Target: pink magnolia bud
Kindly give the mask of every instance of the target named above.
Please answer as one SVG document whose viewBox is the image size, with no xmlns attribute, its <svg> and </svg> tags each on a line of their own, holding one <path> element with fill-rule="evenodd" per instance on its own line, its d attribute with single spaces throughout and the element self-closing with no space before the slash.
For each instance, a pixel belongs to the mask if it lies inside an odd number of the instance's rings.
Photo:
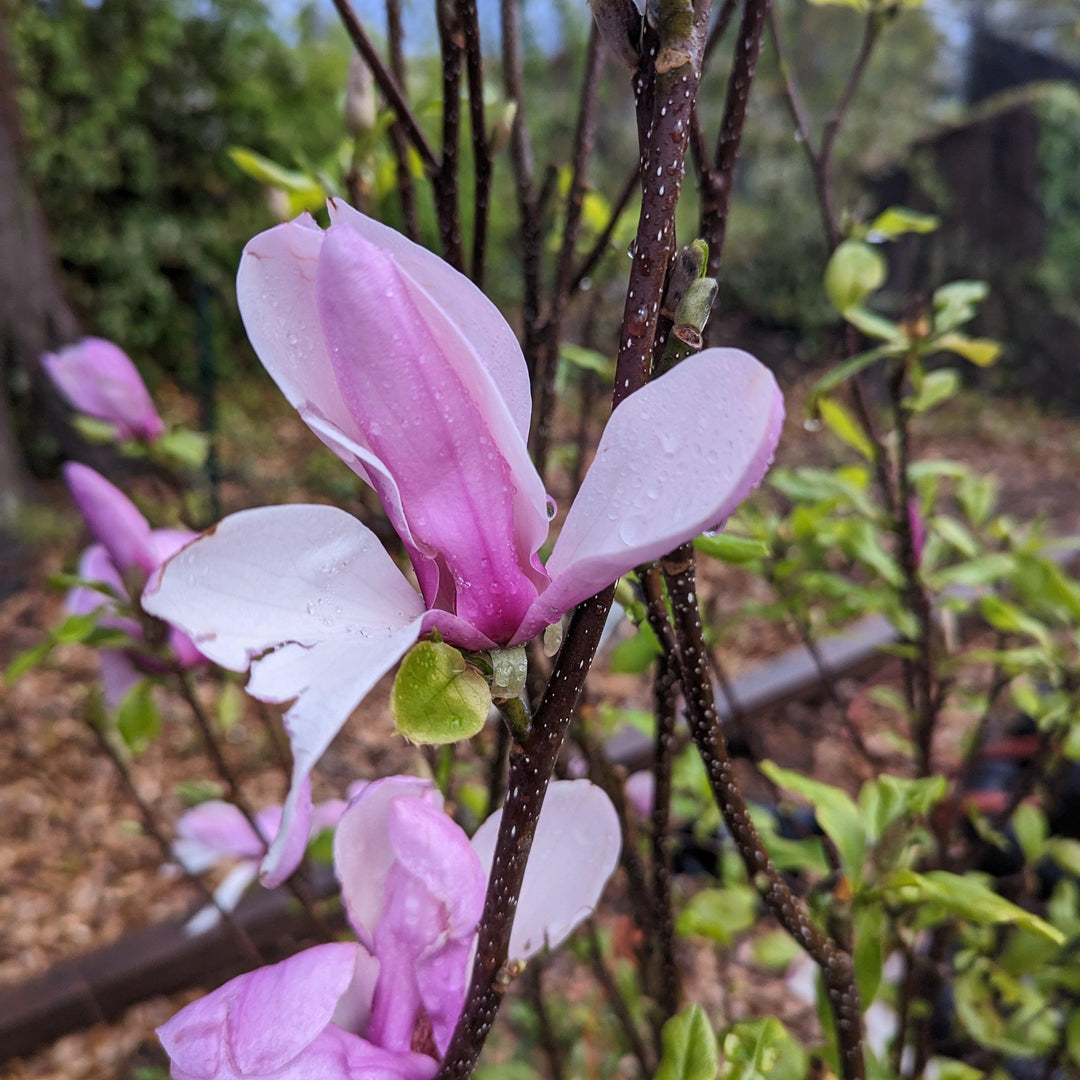
<svg viewBox="0 0 1080 1080">
<path fill-rule="evenodd" d="M 42 364 L 59 392 L 74 409 L 86 415 L 113 425 L 118 438 L 152 441 L 163 435 L 165 427 L 134 364 L 124 352 L 111 342 L 97 338 L 89 337 L 56 353 L 47 353 L 42 358 Z"/>
<path fill-rule="evenodd" d="M 908 516 L 916 567 L 921 563 L 922 554 L 926 539 L 926 531 L 925 524 L 919 511 L 918 500 L 912 497 L 907 504 Z"/>
</svg>

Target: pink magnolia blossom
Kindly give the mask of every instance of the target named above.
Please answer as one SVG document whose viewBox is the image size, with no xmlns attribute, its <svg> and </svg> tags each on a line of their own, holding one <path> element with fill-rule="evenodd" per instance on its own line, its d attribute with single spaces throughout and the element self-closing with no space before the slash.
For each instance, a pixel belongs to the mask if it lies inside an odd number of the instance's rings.
<svg viewBox="0 0 1080 1080">
<path fill-rule="evenodd" d="M 54 354 L 49 352 L 42 357 L 42 364 L 59 392 L 71 406 L 79 412 L 112 425 L 119 439 L 153 441 L 164 433 L 165 427 L 133 362 L 119 347 L 104 339 L 88 337 Z"/>
<path fill-rule="evenodd" d="M 264 882 L 280 882 L 298 848 L 291 831 L 304 835 L 304 779 L 357 704 L 421 635 L 437 629 L 450 644 L 472 650 L 521 644 L 626 572 L 722 521 L 761 479 L 774 451 L 783 419 L 782 397 L 770 372 L 745 352 L 715 348 L 696 354 L 625 400 L 613 414 L 545 566 L 537 555 L 549 532 L 548 499 L 526 449 L 531 397 L 525 360 L 510 326 L 476 286 L 433 254 L 340 202 L 330 201 L 331 227 L 325 232 L 306 216 L 258 235 L 246 247 L 238 278 L 238 298 L 248 334 L 265 367 L 319 438 L 376 490 L 410 557 L 420 589 L 419 595 L 366 527 L 342 510 L 324 506 L 273 507 L 235 513 L 170 563 L 144 593 L 145 609 L 184 627 L 214 662 L 251 673 L 247 690 L 262 700 L 293 703 L 285 717 L 294 752 L 294 776 L 281 830 L 263 865 Z"/>
<path fill-rule="evenodd" d="M 267 806 L 255 815 L 255 829 L 236 804 L 218 800 L 209 800 L 194 807 L 181 816 L 176 825 L 176 837 L 172 846 L 174 858 L 189 873 L 199 874 L 222 863 L 234 864 L 213 893 L 215 904 L 202 907 L 184 926 L 188 933 L 198 935 L 215 927 L 220 919 L 220 909 L 231 911 L 257 878 L 259 865 L 280 825 L 282 810 L 280 805 Z M 343 799 L 332 799 L 312 806 L 310 839 L 337 825 L 347 805 Z"/>
<path fill-rule="evenodd" d="M 147 577 L 197 535 L 191 531 L 167 529 L 152 530 L 143 515 L 123 493 L 97 472 L 79 463 L 67 463 L 62 471 L 70 493 L 96 542 L 79 557 L 78 577 L 107 586 L 116 594 L 118 601 L 88 586 L 79 586 L 69 591 L 66 606 L 70 614 L 86 614 L 106 608 L 98 624 L 128 632 L 133 644 L 125 649 L 100 650 L 101 678 L 107 704 L 113 708 L 144 672 L 161 671 L 161 658 L 143 646 L 143 627 L 133 615 L 119 612 L 120 604 L 130 596 L 137 599 Z M 171 657 L 183 667 L 192 667 L 203 661 L 203 655 L 183 632 L 172 626 L 167 637 Z"/>
<path fill-rule="evenodd" d="M 471 844 L 460 827 L 442 812 L 442 798 L 432 784 L 402 775 L 370 783 L 345 811 L 335 835 L 335 861 L 345 907 L 359 942 L 319 945 L 277 964 L 242 975 L 178 1013 L 158 1031 L 177 1080 L 429 1080 L 436 1072 L 464 1003 L 499 813 L 485 823 Z M 521 960 L 562 941 L 592 910 L 618 859 L 620 836 L 616 814 L 604 793 L 584 780 L 551 784 L 540 819 L 513 929 L 510 953 Z"/>
</svg>

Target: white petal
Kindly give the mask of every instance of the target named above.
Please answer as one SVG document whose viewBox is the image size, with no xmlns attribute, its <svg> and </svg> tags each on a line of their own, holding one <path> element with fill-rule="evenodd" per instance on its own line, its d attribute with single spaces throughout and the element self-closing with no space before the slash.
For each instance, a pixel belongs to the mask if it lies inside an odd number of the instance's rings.
<svg viewBox="0 0 1080 1080">
<path fill-rule="evenodd" d="M 187 935 L 198 936 L 214 928 L 221 919 L 221 910 L 233 911 L 249 887 L 257 879 L 258 865 L 254 860 L 244 860 L 231 870 L 213 892 L 215 903 L 206 905 L 185 923 L 184 930 Z"/>
<path fill-rule="evenodd" d="M 307 647 L 322 641 L 350 641 L 359 653 L 369 641 L 388 637 L 423 615 L 423 602 L 379 544 L 375 534 L 345 512 L 332 507 L 296 505 L 255 509 L 234 514 L 172 558 L 149 584 L 142 599 L 145 610 L 183 629 L 210 660 L 233 670 L 244 670 L 256 655 L 290 642 Z"/>
<path fill-rule="evenodd" d="M 509 957 L 525 960 L 546 946 L 554 948 L 567 938 L 576 926 L 593 912 L 608 879 L 616 866 L 621 846 L 621 831 L 616 813 L 606 794 L 587 780 L 555 781 L 549 787 L 538 821 L 511 934 Z M 472 843 L 485 869 L 490 873 L 502 810 L 488 818 L 473 837 Z"/>
<path fill-rule="evenodd" d="M 514 640 L 527 638 L 640 563 L 654 559 L 725 519 L 761 480 L 770 463 L 783 423 L 783 400 L 772 373 L 749 354 L 735 349 L 710 349 L 693 356 L 626 399 L 614 412 L 603 434 L 595 458 L 572 505 L 546 567 L 553 582 L 539 598 Z"/>
</svg>

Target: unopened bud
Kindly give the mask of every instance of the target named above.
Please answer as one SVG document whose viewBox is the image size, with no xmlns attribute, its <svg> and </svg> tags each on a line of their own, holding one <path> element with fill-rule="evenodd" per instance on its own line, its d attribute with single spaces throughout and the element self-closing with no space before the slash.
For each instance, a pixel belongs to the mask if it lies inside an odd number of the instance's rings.
<svg viewBox="0 0 1080 1080">
<path fill-rule="evenodd" d="M 355 137 L 371 132 L 375 127 L 377 115 L 374 80 L 371 70 L 360 55 L 354 52 L 349 64 L 345 102 L 345 126 L 347 131 Z"/>
<path fill-rule="evenodd" d="M 702 278 L 708 261 L 708 245 L 702 240 L 698 239 L 683 247 L 678 254 L 669 276 L 662 309 L 662 314 L 672 319 L 676 319 L 678 310 L 692 282 Z"/>
<path fill-rule="evenodd" d="M 703 342 L 703 332 L 711 313 L 718 290 L 718 284 L 714 278 L 699 278 L 691 282 L 675 313 L 673 332 L 678 339 L 694 350 L 701 349 Z"/>
</svg>

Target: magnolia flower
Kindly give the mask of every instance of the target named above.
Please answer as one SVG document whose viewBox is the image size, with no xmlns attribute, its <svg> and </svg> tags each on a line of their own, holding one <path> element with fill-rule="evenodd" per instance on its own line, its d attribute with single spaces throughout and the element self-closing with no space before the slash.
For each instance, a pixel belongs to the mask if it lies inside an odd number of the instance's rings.
<svg viewBox="0 0 1080 1080">
<path fill-rule="evenodd" d="M 173 1080 L 426 1080 L 435 1074 L 463 1007 L 500 811 L 484 823 L 471 844 L 462 829 L 442 812 L 442 798 L 432 784 L 402 775 L 370 783 L 344 812 L 335 836 L 335 863 L 347 915 L 360 941 L 319 945 L 282 962 L 242 975 L 178 1013 L 157 1032 L 171 1060 Z M 552 783 L 541 814 L 509 944 L 512 957 L 522 959 L 560 943 L 593 908 L 618 859 L 620 836 L 616 814 L 604 793 L 586 781 Z"/>
<path fill-rule="evenodd" d="M 42 357 L 42 364 L 61 395 L 77 411 L 112 425 L 117 438 L 123 440 L 138 439 L 149 443 L 164 434 L 165 427 L 133 362 L 119 347 L 104 339 L 88 337 L 56 354 L 48 353 Z"/>
<path fill-rule="evenodd" d="M 88 614 L 105 608 L 98 625 L 124 630 L 132 639 L 132 645 L 124 649 L 103 649 L 99 651 L 102 684 L 107 704 L 114 708 L 143 672 L 161 671 L 161 655 L 140 644 L 144 641 L 142 624 L 131 613 L 121 613 L 120 607 L 129 596 L 136 601 L 148 576 L 197 535 L 191 531 L 167 529 L 152 530 L 144 517 L 125 495 L 97 472 L 79 463 L 68 463 L 63 468 L 64 478 L 75 503 L 97 543 L 86 549 L 79 558 L 78 577 L 107 587 L 117 596 L 116 600 L 89 586 L 78 586 L 69 592 L 65 606 L 70 614 Z M 170 628 L 167 641 L 172 659 L 185 668 L 199 664 L 204 658 L 189 638 L 176 628 Z"/>
<path fill-rule="evenodd" d="M 262 700 L 293 703 L 285 718 L 294 754 L 293 782 L 282 825 L 262 869 L 264 883 L 277 883 L 294 865 L 304 837 L 307 775 L 354 708 L 421 635 L 437 629 L 451 645 L 471 650 L 521 644 L 633 567 L 720 523 L 760 480 L 771 458 L 783 420 L 782 398 L 771 374 L 746 352 L 713 348 L 693 356 L 625 400 L 613 414 L 546 565 L 537 556 L 549 530 L 548 499 L 526 449 L 531 398 L 525 361 L 512 330 L 489 300 L 467 279 L 433 254 L 333 199 L 327 231 L 305 216 L 260 234 L 244 249 L 237 294 L 249 337 L 265 367 L 319 438 L 376 490 L 413 563 L 419 595 L 365 526 L 341 510 L 324 506 L 272 507 L 233 514 L 170 563 L 144 593 L 144 608 L 185 628 L 209 657 L 226 668 L 252 671 L 247 690 Z"/>
<path fill-rule="evenodd" d="M 173 857 L 188 873 L 199 874 L 222 863 L 234 864 L 213 893 L 215 903 L 204 906 L 185 924 L 185 930 L 192 935 L 203 934 L 218 924 L 221 910 L 232 911 L 257 877 L 258 867 L 280 825 L 282 810 L 280 805 L 269 806 L 255 814 L 255 828 L 235 804 L 219 800 L 209 800 L 194 807 L 181 816 L 176 825 L 176 838 L 172 845 Z M 313 806 L 309 840 L 321 832 L 335 828 L 347 804 L 343 799 L 333 799 Z M 360 788 L 353 784 L 349 793 Z"/>
</svg>

